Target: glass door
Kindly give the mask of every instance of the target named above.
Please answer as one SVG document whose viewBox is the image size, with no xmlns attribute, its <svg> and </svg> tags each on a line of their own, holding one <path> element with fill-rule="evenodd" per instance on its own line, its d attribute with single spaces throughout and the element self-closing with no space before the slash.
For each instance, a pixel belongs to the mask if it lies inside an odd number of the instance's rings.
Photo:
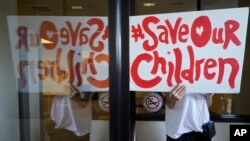
<svg viewBox="0 0 250 141">
<path fill-rule="evenodd" d="M 2 127 L 1 130 L 1 140 L 12 141 L 18 140 L 25 141 L 66 141 L 70 140 L 75 141 L 86 141 L 109 140 L 109 54 L 108 41 L 109 37 L 108 32 L 108 1 L 104 0 L 85 1 L 73 0 L 14 0 L 12 1 L 0 2 L 2 6 L 0 6 L 2 23 L 1 30 L 1 46 L 5 46 L 1 54 L 1 61 L 1 93 L 6 93 L 1 98 L 1 103 L 6 115 L 1 122 L 5 124 L 12 123 L 6 126 L 6 131 L 8 134 L 2 136 Z M 6 68 L 2 66 L 9 66 Z"/>
</svg>

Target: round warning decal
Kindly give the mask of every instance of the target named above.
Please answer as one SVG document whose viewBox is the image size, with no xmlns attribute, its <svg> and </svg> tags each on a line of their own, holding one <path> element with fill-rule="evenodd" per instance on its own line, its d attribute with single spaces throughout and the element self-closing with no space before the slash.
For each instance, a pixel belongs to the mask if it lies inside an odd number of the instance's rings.
<svg viewBox="0 0 250 141">
<path fill-rule="evenodd" d="M 161 96 L 157 93 L 150 93 L 146 95 L 145 94 L 143 101 L 143 105 L 146 110 L 150 112 L 156 112 L 160 110 L 163 105 L 163 101 Z"/>
<path fill-rule="evenodd" d="M 105 93 L 101 94 L 101 95 L 98 100 L 99 107 L 104 111 L 107 112 L 109 112 L 109 93 Z"/>
</svg>

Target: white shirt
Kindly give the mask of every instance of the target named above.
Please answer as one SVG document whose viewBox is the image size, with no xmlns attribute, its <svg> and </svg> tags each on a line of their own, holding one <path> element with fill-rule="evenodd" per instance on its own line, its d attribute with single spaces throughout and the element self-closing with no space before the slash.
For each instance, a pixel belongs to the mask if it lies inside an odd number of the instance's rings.
<svg viewBox="0 0 250 141">
<path fill-rule="evenodd" d="M 179 138 L 182 134 L 194 131 L 198 132 L 202 132 L 202 124 L 207 122 L 210 120 L 208 108 L 205 96 L 205 94 L 185 94 L 181 100 L 177 102 L 177 103 L 174 109 L 169 109 L 167 105 L 166 106 L 165 118 L 166 128 L 166 134 L 172 138 L 175 139 Z"/>
<path fill-rule="evenodd" d="M 56 124 L 55 128 L 63 128 L 71 131 L 75 133 L 75 135 L 80 136 L 86 135 L 86 134 L 90 133 L 91 129 L 92 114 L 91 107 L 91 95 L 88 104 L 85 108 L 83 108 L 68 96 L 55 96 L 53 99 L 51 110 L 51 118 Z"/>
</svg>

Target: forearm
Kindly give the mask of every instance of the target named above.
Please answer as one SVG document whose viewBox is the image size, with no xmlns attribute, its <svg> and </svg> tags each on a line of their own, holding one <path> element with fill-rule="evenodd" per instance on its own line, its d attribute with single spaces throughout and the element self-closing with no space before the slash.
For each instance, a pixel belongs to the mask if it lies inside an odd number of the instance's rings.
<svg viewBox="0 0 250 141">
<path fill-rule="evenodd" d="M 206 94 L 206 100 L 208 107 L 211 107 L 212 105 L 212 98 L 214 94 L 212 93 L 208 94 Z"/>
</svg>

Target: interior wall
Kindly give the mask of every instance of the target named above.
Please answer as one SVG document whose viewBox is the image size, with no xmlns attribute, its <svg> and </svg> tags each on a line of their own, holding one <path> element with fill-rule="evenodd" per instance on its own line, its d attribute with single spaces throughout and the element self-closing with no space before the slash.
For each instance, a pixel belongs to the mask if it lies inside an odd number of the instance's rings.
<svg viewBox="0 0 250 141">
<path fill-rule="evenodd" d="M 1 47 L 0 56 L 0 109 L 0 113 L 1 111 L 0 118 L 0 140 L 3 141 L 19 141 L 19 127 L 18 106 L 18 100 L 16 88 L 15 83 L 14 73 L 12 64 L 10 47 L 9 43 L 6 17 L 8 15 L 12 15 L 16 14 L 16 2 L 15 0 L 11 0 L 5 1 L 1 0 L 3 1 L 0 1 L 0 26 L 1 24 L 0 33 L 0 49 Z"/>
</svg>

